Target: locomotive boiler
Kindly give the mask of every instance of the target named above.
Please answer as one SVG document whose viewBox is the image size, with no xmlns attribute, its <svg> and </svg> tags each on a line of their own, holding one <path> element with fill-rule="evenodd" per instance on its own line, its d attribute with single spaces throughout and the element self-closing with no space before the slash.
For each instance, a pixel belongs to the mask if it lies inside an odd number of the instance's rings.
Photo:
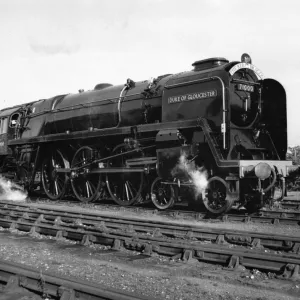
<svg viewBox="0 0 300 300">
<path fill-rule="evenodd" d="M 167 209 L 185 197 L 190 201 L 202 203 L 211 212 L 217 214 L 227 212 L 235 203 L 254 211 L 274 199 L 275 187 L 280 190 L 280 199 L 285 195 L 285 180 L 293 163 L 285 160 L 287 144 L 286 95 L 282 84 L 272 79 L 264 79 L 261 71 L 252 64 L 250 56 L 244 53 L 240 61 L 230 62 L 224 58 L 212 58 L 194 62 L 193 70 L 176 74 L 167 74 L 148 81 L 135 82 L 129 78 L 124 85 L 99 84 L 92 90 L 75 94 L 62 95 L 0 110 L 1 125 L 0 140 L 1 173 L 25 186 L 30 192 L 40 186 L 50 199 L 60 199 L 71 193 L 81 201 L 87 202 L 109 197 L 122 206 L 150 200 L 160 209 Z"/>
</svg>

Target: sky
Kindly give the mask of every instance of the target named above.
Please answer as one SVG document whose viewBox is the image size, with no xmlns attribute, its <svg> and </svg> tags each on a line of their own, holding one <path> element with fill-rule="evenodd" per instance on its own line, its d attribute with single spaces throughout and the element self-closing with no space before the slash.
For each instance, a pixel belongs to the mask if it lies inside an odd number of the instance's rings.
<svg viewBox="0 0 300 300">
<path fill-rule="evenodd" d="M 290 146 L 300 145 L 300 97 L 298 97 L 300 84 L 300 2 L 296 0 L 187 0 L 183 1 L 170 0 L 11 0 L 0 0 L 0 74 L 1 90 L 0 109 L 6 107 L 54 96 L 59 94 L 76 93 L 79 89 L 90 90 L 98 83 L 124 84 L 129 77 L 135 81 L 144 80 L 161 75 L 191 70 L 191 64 L 195 61 L 212 57 L 224 57 L 231 61 L 239 61 L 243 52 L 250 54 L 253 64 L 261 70 L 266 78 L 273 78 L 281 82 L 287 92 L 288 138 Z"/>
</svg>

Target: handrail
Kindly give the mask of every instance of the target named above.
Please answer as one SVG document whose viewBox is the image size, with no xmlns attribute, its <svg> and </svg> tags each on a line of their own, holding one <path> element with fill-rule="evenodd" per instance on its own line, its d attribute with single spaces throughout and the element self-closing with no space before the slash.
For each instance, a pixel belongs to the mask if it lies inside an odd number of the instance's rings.
<svg viewBox="0 0 300 300">
<path fill-rule="evenodd" d="M 207 140 L 212 152 L 218 161 L 219 162 L 223 160 L 224 160 L 223 155 L 217 151 L 217 149 L 214 141 L 212 136 L 211 135 L 212 131 L 207 121 L 207 119 L 203 118 L 199 118 L 198 121 L 199 125 L 202 129 L 207 139 Z"/>
<path fill-rule="evenodd" d="M 219 153 L 214 144 L 213 138 L 211 136 L 212 129 L 210 127 L 207 121 L 207 119 L 203 118 L 198 118 L 198 125 L 200 126 L 204 133 L 206 138 L 207 138 L 208 144 L 213 155 L 215 159 L 215 161 L 218 167 L 238 167 L 237 161 L 229 160 L 224 160 L 222 153 Z"/>
</svg>

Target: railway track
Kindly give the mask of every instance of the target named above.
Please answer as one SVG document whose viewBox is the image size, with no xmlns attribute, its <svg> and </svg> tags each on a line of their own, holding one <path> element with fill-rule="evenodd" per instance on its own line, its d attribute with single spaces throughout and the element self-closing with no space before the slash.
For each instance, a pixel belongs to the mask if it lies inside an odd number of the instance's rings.
<svg viewBox="0 0 300 300">
<path fill-rule="evenodd" d="M 295 238 L 287 236 L 274 236 L 270 237 L 269 235 L 244 231 L 232 230 L 222 230 L 214 228 L 203 228 L 198 226 L 184 225 L 185 224 L 178 225 L 155 221 L 148 221 L 123 217 L 119 217 L 107 216 L 99 214 L 92 216 L 88 214 L 57 211 L 56 212 L 39 209 L 37 212 L 28 210 L 25 213 L 17 209 L 4 208 L 0 210 L 0 217 L 7 220 L 9 218 L 13 221 L 19 221 L 23 220 L 32 224 L 32 226 L 38 223 L 51 226 L 59 225 L 69 226 L 76 229 L 81 228 L 85 229 L 92 228 L 101 228 L 107 231 L 124 230 L 129 232 L 133 232 L 141 234 L 147 234 L 151 233 L 155 235 L 178 239 L 190 239 L 202 241 L 209 241 L 215 243 L 229 243 L 254 247 L 260 247 L 262 246 L 267 248 L 285 251 L 297 251 L 298 243 L 300 246 L 300 238 Z"/>
<path fill-rule="evenodd" d="M 187 203 L 178 203 L 175 209 L 161 210 L 154 209 L 151 202 L 141 204 L 137 206 L 122 206 L 112 203 L 103 202 L 103 200 L 98 203 L 83 203 L 74 198 L 53 201 L 45 198 L 43 194 L 37 194 L 29 199 L 28 198 L 29 203 L 46 204 L 53 204 L 57 206 L 79 206 L 85 208 L 93 208 L 101 210 L 115 210 L 119 211 L 122 210 L 132 212 L 149 212 L 157 215 L 171 217 L 176 217 L 185 219 L 208 220 L 212 219 L 224 221 L 247 222 L 274 224 L 300 225 L 300 200 L 287 198 L 280 202 L 277 208 L 263 209 L 256 213 L 248 214 L 245 209 L 232 209 L 230 214 L 226 214 L 219 216 L 213 215 L 206 211 L 202 211 L 198 208 L 190 210 L 186 204 Z M 11 201 L 7 201 L 7 203 L 12 203 Z"/>
<path fill-rule="evenodd" d="M 225 222 L 227 221 L 232 222 L 251 222 L 255 223 L 292 225 L 299 226 L 300 224 L 300 211 L 292 211 L 268 209 L 260 210 L 258 213 L 248 214 L 243 210 L 234 210 L 229 214 L 218 216 L 210 214 L 207 212 L 188 210 L 187 206 L 178 206 L 178 209 L 166 210 L 160 211 L 151 207 L 143 206 L 130 206 L 124 207 L 112 204 L 86 204 L 75 201 L 60 201 L 54 202 L 44 199 L 36 199 L 31 202 L 35 203 L 41 207 L 47 208 L 48 204 L 64 208 L 68 207 L 72 208 L 73 207 L 92 208 L 99 211 L 108 210 L 140 213 L 144 212 L 166 217 L 199 220 L 205 221 L 206 220 L 217 220 Z M 0 208 L 6 205 L 12 208 L 15 207 L 28 207 L 29 203 L 15 203 L 11 201 L 0 201 Z"/>
<path fill-rule="evenodd" d="M 7 284 L 1 294 L 7 294 L 11 296 L 13 292 L 20 288 L 32 291 L 38 295 L 41 295 L 45 299 L 66 299 L 73 300 L 77 299 L 88 300 L 98 300 L 102 299 L 111 300 L 151 300 L 152 298 L 142 296 L 138 297 L 132 293 L 121 291 L 99 286 L 100 285 L 85 281 L 72 279 L 62 276 L 55 275 L 48 272 L 41 272 L 27 266 L 0 260 L 0 278 L 1 282 Z"/>
<path fill-rule="evenodd" d="M 291 199 L 287 199 L 281 202 L 281 207 L 285 209 L 291 209 L 300 210 L 300 202 L 299 200 Z"/>
<path fill-rule="evenodd" d="M 283 276 L 295 279 L 299 275 L 300 255 L 300 238 L 283 235 L 274 235 L 234 230 L 205 228 L 200 228 L 199 226 L 183 225 L 138 219 L 107 216 L 100 213 L 89 214 L 70 212 L 56 209 L 55 211 L 43 207 L 35 208 L 26 205 L 10 207 L 6 204 L 1 207 L 0 214 L 0 226 L 7 229 L 15 229 L 32 234 L 41 234 L 51 236 L 57 239 L 66 238 L 79 242 L 84 245 L 89 245 L 93 243 L 109 246 L 116 250 L 123 248 L 139 251 L 146 255 L 155 253 L 181 259 L 187 261 L 195 260 L 221 264 L 230 268 L 234 268 L 241 264 L 246 267 L 260 269 L 278 273 L 283 272 Z"/>
</svg>

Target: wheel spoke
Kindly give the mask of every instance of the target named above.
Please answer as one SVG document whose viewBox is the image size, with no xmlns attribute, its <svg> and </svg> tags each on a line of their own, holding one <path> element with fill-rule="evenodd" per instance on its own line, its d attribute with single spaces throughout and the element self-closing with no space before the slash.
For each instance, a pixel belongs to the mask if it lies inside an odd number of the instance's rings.
<svg viewBox="0 0 300 300">
<path fill-rule="evenodd" d="M 54 183 L 56 195 L 60 194 L 59 193 L 57 181 L 55 178 Z"/>
<path fill-rule="evenodd" d="M 95 186 L 91 180 L 88 180 L 88 183 L 90 187 L 92 193 L 94 193 L 96 190 Z"/>
<path fill-rule="evenodd" d="M 55 168 L 55 162 L 53 156 L 51 160 L 53 168 Z"/>
<path fill-rule="evenodd" d="M 128 185 L 129 195 L 130 193 L 130 198 L 131 200 L 134 196 L 133 190 L 135 190 L 131 183 L 132 182 L 127 181 Z"/>
<path fill-rule="evenodd" d="M 88 199 L 91 195 L 93 195 L 95 191 L 95 189 L 93 185 L 90 181 L 87 180 L 86 183 L 87 191 L 87 195 Z"/>
<path fill-rule="evenodd" d="M 90 196 L 90 188 L 88 184 L 88 182 L 87 180 L 85 184 L 86 186 L 86 193 L 88 199 Z"/>
<path fill-rule="evenodd" d="M 126 181 L 125 184 L 126 198 L 128 202 L 130 200 L 129 189 L 128 181 Z"/>
<path fill-rule="evenodd" d="M 166 205 L 168 202 L 166 198 L 166 195 L 164 194 L 163 200 Z"/>
<path fill-rule="evenodd" d="M 57 178 L 57 181 L 60 187 L 62 188 L 64 185 L 64 181 L 59 175 Z"/>
</svg>

